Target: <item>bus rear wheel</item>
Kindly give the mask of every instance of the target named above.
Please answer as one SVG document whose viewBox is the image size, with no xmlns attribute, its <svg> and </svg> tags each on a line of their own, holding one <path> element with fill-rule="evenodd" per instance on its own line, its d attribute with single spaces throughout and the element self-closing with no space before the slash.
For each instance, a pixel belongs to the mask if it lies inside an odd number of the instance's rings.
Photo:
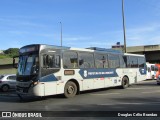
<svg viewBox="0 0 160 120">
<path fill-rule="evenodd" d="M 129 87 L 129 81 L 128 77 L 123 77 L 122 82 L 122 87 L 121 85 L 122 89 L 128 88 L 126 87 Z"/>
<path fill-rule="evenodd" d="M 71 81 L 70 81 L 66 83 L 64 90 L 64 96 L 67 98 L 74 97 L 76 95 L 77 91 L 77 87 L 75 83 Z"/>
</svg>

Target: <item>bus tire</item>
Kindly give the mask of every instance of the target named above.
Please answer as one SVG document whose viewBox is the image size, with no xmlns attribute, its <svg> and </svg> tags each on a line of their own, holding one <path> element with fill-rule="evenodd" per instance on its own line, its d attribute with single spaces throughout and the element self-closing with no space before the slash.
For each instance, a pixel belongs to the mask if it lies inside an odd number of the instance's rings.
<svg viewBox="0 0 160 120">
<path fill-rule="evenodd" d="M 77 87 L 75 83 L 71 81 L 70 81 L 66 83 L 64 90 L 64 96 L 67 98 L 74 97 L 76 95 L 77 91 Z"/>
<path fill-rule="evenodd" d="M 129 81 L 128 77 L 123 77 L 122 82 L 121 88 L 124 89 L 128 87 L 129 87 Z"/>
</svg>

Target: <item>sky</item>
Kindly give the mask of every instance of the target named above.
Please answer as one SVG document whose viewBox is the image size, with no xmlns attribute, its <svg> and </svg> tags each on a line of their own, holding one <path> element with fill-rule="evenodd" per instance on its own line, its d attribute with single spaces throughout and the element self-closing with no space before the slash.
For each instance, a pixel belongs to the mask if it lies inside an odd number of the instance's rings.
<svg viewBox="0 0 160 120">
<path fill-rule="evenodd" d="M 82 48 L 92 47 L 111 48 L 112 45 L 116 45 L 117 42 L 124 43 L 123 33 L 122 10 L 122 0 L 0 0 L 0 50 L 5 50 L 9 48 L 20 48 L 25 45 L 34 44 L 38 44 L 61 45 L 61 26 L 62 28 L 62 41 L 63 46 Z M 126 31 L 126 45 L 130 46 L 151 45 L 160 44 L 160 0 L 124 0 L 124 8 Z"/>
</svg>

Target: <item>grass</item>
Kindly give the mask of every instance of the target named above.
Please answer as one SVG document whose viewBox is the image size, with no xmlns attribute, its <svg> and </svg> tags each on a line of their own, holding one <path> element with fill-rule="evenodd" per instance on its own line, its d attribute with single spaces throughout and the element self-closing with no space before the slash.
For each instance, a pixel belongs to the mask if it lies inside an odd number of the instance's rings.
<svg viewBox="0 0 160 120">
<path fill-rule="evenodd" d="M 10 65 L 11 64 L 12 66 L 13 61 L 12 57 L 8 55 L 2 54 L 0 54 L 0 66 L 1 66 L 2 65 Z M 1 74 L 16 74 L 17 70 L 18 69 L 12 68 L 7 69 L 6 67 L 6 70 L 3 66 L 3 68 L 0 67 L 0 73 Z M 16 57 L 16 62 L 17 64 L 18 60 Z"/>
<path fill-rule="evenodd" d="M 4 59 L 0 59 L 0 65 L 13 64 L 13 58 L 2 58 Z M 14 62 L 18 63 L 18 58 L 14 59 L 17 60 Z"/>
<path fill-rule="evenodd" d="M 10 69 L 0 69 L 0 74 L 16 74 L 17 70 L 18 69 L 12 68 Z"/>
<path fill-rule="evenodd" d="M 8 55 L 6 55 L 0 54 L 0 59 L 8 58 L 12 58 Z"/>
</svg>

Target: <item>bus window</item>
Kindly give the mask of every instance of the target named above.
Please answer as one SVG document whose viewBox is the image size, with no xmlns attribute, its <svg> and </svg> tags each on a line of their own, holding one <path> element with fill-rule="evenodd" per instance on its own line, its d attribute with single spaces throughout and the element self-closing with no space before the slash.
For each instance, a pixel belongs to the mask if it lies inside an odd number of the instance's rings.
<svg viewBox="0 0 160 120">
<path fill-rule="evenodd" d="M 123 58 L 127 68 L 130 68 L 129 56 L 123 56 Z"/>
<path fill-rule="evenodd" d="M 150 67 L 147 67 L 147 71 L 150 72 L 151 72 L 151 71 Z"/>
<path fill-rule="evenodd" d="M 145 66 L 145 59 L 143 58 L 138 58 L 138 64 L 139 68 L 144 68 Z"/>
<path fill-rule="evenodd" d="M 130 56 L 130 62 L 131 68 L 138 68 L 138 58 L 133 56 Z"/>
<path fill-rule="evenodd" d="M 43 55 L 43 67 L 46 68 L 60 68 L 60 56 L 58 55 L 45 55 L 47 54 Z"/>
<path fill-rule="evenodd" d="M 96 68 L 108 68 L 108 62 L 105 55 L 99 54 L 95 54 L 94 58 L 95 56 L 95 62 Z"/>
<path fill-rule="evenodd" d="M 118 55 L 114 55 L 110 54 L 108 55 L 109 67 L 112 68 L 119 68 L 120 67 L 119 56 Z"/>
<path fill-rule="evenodd" d="M 155 67 L 155 71 L 158 71 L 158 67 L 156 65 Z"/>
<path fill-rule="evenodd" d="M 94 59 L 93 54 L 89 53 L 79 53 L 79 67 L 82 68 L 94 68 Z"/>
<path fill-rule="evenodd" d="M 120 60 L 120 67 L 122 68 L 126 68 L 126 64 L 128 63 L 124 62 L 127 60 L 124 59 L 126 58 L 121 55 L 119 56 Z"/>
<path fill-rule="evenodd" d="M 151 65 L 151 71 L 158 71 L 158 69 L 155 65 Z"/>
<path fill-rule="evenodd" d="M 76 52 L 71 52 L 73 51 L 67 52 L 69 51 L 65 52 L 64 51 L 63 58 L 63 66 L 64 68 L 68 68 L 73 69 L 74 68 L 78 68 L 78 56 Z"/>
</svg>

